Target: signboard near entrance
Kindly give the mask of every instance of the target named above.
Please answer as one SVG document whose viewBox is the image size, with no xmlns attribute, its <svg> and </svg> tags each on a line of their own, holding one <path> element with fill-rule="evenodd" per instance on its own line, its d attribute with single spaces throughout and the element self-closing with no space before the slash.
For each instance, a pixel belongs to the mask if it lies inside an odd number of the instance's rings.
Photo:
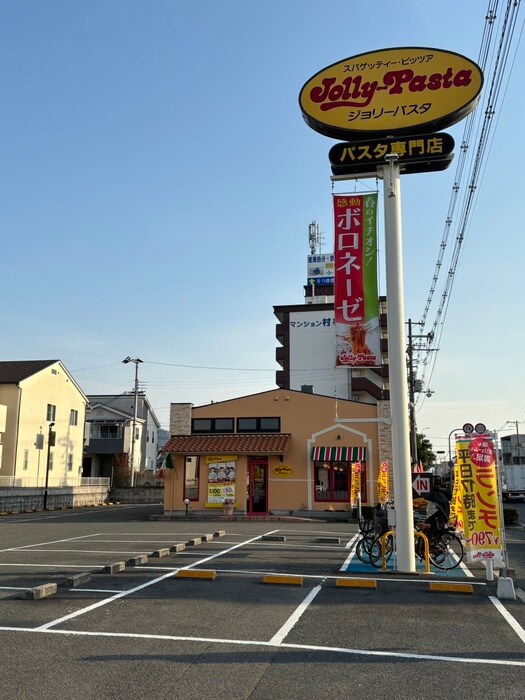
<svg viewBox="0 0 525 700">
<path fill-rule="evenodd" d="M 426 476 L 418 475 L 414 480 L 413 478 L 412 487 L 413 491 L 417 496 L 421 496 L 426 493 L 430 492 L 430 486 L 431 480 L 430 476 Z"/>
</svg>

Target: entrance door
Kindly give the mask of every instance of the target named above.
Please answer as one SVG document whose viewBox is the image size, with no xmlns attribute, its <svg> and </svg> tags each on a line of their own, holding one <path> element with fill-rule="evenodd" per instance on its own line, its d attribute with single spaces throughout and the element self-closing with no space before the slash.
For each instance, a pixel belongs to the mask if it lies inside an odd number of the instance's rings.
<svg viewBox="0 0 525 700">
<path fill-rule="evenodd" d="M 267 472 L 268 464 L 267 459 L 264 458 L 248 459 L 247 482 L 247 515 L 267 514 Z"/>
</svg>

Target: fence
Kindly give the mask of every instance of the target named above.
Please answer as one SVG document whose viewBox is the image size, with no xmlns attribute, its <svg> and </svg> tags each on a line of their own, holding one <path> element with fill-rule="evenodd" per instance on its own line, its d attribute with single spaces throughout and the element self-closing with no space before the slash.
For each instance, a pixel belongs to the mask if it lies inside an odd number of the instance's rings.
<svg viewBox="0 0 525 700">
<path fill-rule="evenodd" d="M 84 477 L 74 480 L 61 475 L 54 478 L 50 476 L 48 482 L 48 488 L 70 488 L 78 486 L 97 486 L 109 488 L 110 482 L 110 477 Z M 0 488 L 45 488 L 45 477 L 28 477 L 0 476 Z"/>
</svg>

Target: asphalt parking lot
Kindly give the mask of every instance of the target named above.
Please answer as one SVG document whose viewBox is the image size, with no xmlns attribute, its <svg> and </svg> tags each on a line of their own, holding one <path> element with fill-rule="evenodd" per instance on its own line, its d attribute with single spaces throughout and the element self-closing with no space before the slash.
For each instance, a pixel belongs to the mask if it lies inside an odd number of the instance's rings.
<svg viewBox="0 0 525 700">
<path fill-rule="evenodd" d="M 482 571 L 459 569 L 449 576 L 385 574 L 362 565 L 353 554 L 358 533 L 354 524 L 314 522 L 156 521 L 148 519 L 160 506 L 121 506 L 8 516 L 0 520 L 0 636 L 2 652 L 0 679 L 10 698 L 156 698 L 315 699 L 343 693 L 347 698 L 454 698 L 487 697 L 490 687 L 501 697 L 522 698 L 525 679 L 525 604 L 519 594 L 515 601 L 497 599 L 495 582 L 487 582 Z M 521 595 L 524 531 L 519 528 L 507 535 L 511 564 L 516 566 L 516 590 Z M 432 591 L 429 581 L 438 578 L 453 590 Z M 470 583 L 471 593 L 454 586 Z"/>
</svg>

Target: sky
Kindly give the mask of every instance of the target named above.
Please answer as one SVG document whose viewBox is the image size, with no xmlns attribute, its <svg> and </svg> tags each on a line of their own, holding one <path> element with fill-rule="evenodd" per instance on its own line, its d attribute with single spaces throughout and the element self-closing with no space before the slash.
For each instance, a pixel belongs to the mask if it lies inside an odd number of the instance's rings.
<svg viewBox="0 0 525 700">
<path fill-rule="evenodd" d="M 61 359 L 86 394 L 117 393 L 133 390 L 134 365 L 121 363 L 125 357 L 140 358 L 139 379 L 164 429 L 168 427 L 170 402 L 210 403 L 275 388 L 275 306 L 304 302 L 309 222 L 319 221 L 326 253 L 333 248 L 331 193 L 376 190 L 375 179 L 333 184 L 327 155 L 335 141 L 308 128 L 297 105 L 301 85 L 324 67 L 363 52 L 399 46 L 423 46 L 455 51 L 477 62 L 489 3 L 480 0 L 375 2 L 299 0 L 89 0 L 19 0 L 15 3 L 0 2 L 0 147 L 0 229 L 2 234 L 0 292 L 4 333 L 0 359 Z M 482 422 L 505 435 L 525 420 L 525 380 L 522 363 L 525 329 L 522 316 L 525 203 L 523 169 L 525 145 L 518 128 L 525 120 L 522 78 L 525 73 L 525 46 L 517 42 L 524 22 L 521 9 L 512 61 L 454 283 L 428 398 L 418 404 L 417 425 L 437 450 L 448 450 L 448 436 L 467 422 Z M 454 162 L 447 171 L 401 176 L 405 317 L 420 320 L 434 273 L 455 176 Z M 465 124 L 460 123 L 446 130 L 460 143 Z M 384 265 L 383 223 L 380 216 L 380 265 Z M 380 273 L 380 293 L 385 293 L 384 272 Z"/>
</svg>

